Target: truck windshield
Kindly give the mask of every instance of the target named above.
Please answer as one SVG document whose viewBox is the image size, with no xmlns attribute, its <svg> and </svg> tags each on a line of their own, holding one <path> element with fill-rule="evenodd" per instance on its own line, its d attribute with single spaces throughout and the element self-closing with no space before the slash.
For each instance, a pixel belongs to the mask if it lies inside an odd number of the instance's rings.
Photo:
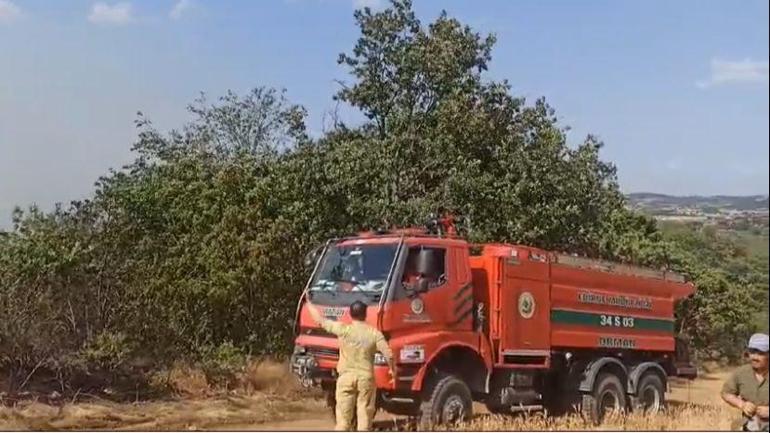
<svg viewBox="0 0 770 433">
<path fill-rule="evenodd" d="M 328 294 L 332 296 L 343 294 L 353 294 L 374 295 L 378 300 L 385 287 L 397 250 L 397 244 L 360 245 L 330 245 L 322 258 L 318 271 L 314 277 L 309 290 L 315 295 L 321 295 Z"/>
</svg>

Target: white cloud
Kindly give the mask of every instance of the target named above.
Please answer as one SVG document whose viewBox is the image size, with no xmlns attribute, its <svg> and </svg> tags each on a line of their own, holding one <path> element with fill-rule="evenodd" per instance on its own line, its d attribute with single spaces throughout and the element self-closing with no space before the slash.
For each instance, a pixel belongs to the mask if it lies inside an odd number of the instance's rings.
<svg viewBox="0 0 770 433">
<path fill-rule="evenodd" d="M 0 0 L 0 23 L 5 22 L 10 22 L 14 20 L 21 15 L 21 9 L 9 0 Z"/>
<path fill-rule="evenodd" d="M 383 5 L 383 0 L 353 0 L 353 7 L 356 9 L 361 9 L 365 7 L 368 7 L 372 9 L 380 9 Z"/>
<path fill-rule="evenodd" d="M 706 80 L 696 81 L 696 85 L 701 88 L 706 88 L 719 85 L 738 83 L 768 83 L 768 76 L 769 64 L 767 60 L 763 61 L 755 61 L 747 58 L 739 61 L 728 61 L 714 58 L 711 62 L 711 77 Z"/>
<path fill-rule="evenodd" d="M 178 0 L 173 7 L 169 13 L 169 17 L 172 19 L 177 20 L 188 10 L 193 7 L 193 0 Z"/>
<path fill-rule="evenodd" d="M 94 4 L 88 17 L 89 21 L 95 24 L 118 25 L 127 24 L 133 20 L 133 16 L 132 5 L 127 2 L 122 2 L 111 5 L 102 2 L 98 2 Z"/>
</svg>

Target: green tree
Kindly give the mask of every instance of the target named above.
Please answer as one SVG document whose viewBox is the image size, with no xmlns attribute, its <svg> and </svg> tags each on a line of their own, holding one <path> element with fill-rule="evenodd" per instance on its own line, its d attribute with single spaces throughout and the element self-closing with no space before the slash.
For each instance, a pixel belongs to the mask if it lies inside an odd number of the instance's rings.
<svg viewBox="0 0 770 433">
<path fill-rule="evenodd" d="M 0 365 L 20 374 L 40 368 L 50 370 L 97 367 L 112 370 L 127 369 L 136 357 L 148 357 L 158 364 L 177 359 L 217 359 L 220 351 L 230 352 L 234 342 L 242 353 L 274 353 L 286 350 L 291 330 L 287 323 L 302 282 L 301 253 L 310 243 L 292 237 L 287 200 L 283 200 L 282 158 L 305 140 L 302 108 L 289 104 L 279 92 L 260 88 L 242 97 L 230 93 L 211 106 L 201 99 L 189 108 L 196 118 L 180 132 L 161 134 L 142 116 L 137 123 L 140 137 L 134 147 L 138 159 L 120 171 L 114 171 L 98 181 L 93 199 L 45 214 L 34 208 L 15 214 L 15 228 L 0 243 Z"/>
<path fill-rule="evenodd" d="M 131 330 L 130 335 L 141 335 L 146 346 L 170 350 L 171 354 L 205 352 L 228 342 L 237 342 L 240 348 L 253 353 L 268 353 L 284 349 L 286 345 L 287 312 L 295 301 L 284 289 L 300 282 L 295 273 L 287 272 L 290 263 L 297 261 L 290 232 L 282 215 L 279 186 L 273 183 L 282 157 L 305 140 L 302 108 L 288 103 L 282 95 L 272 90 L 258 88 L 241 98 L 229 92 L 214 105 L 207 105 L 203 98 L 189 109 L 197 117 L 181 131 L 163 136 L 145 119 L 139 120 L 140 135 L 134 150 L 140 155 L 131 166 L 100 180 L 95 199 L 105 209 L 109 210 L 110 222 L 104 234 L 118 251 L 132 251 L 125 270 L 136 304 L 129 312 L 143 317 L 131 321 L 143 328 Z M 152 333 L 146 330 L 148 322 L 158 323 Z"/>
<path fill-rule="evenodd" d="M 678 318 L 680 329 L 693 338 L 694 346 L 707 358 L 726 358 L 734 360 L 740 356 L 746 340 L 751 333 L 757 331 L 762 322 L 757 320 L 767 309 L 767 267 L 753 268 L 743 249 L 730 238 L 709 227 L 691 227 L 683 226 L 664 227 L 663 242 L 667 262 L 674 270 L 688 274 L 697 288 L 695 295 L 678 306 Z"/>
<path fill-rule="evenodd" d="M 341 54 L 339 62 L 349 68 L 354 81 L 340 89 L 336 98 L 362 110 L 371 121 L 357 128 L 340 127 L 340 132 L 327 137 L 333 157 L 348 173 L 345 189 L 352 218 L 373 225 L 384 222 L 400 224 L 420 222 L 428 212 L 444 206 L 470 217 L 472 239 L 519 242 L 601 256 L 614 256 L 615 251 L 603 247 L 602 241 L 611 231 L 628 229 L 609 224 L 612 215 L 625 215 L 624 200 L 618 189 L 614 167 L 598 158 L 602 143 L 590 136 L 574 150 L 567 145 L 565 128 L 559 126 L 553 109 L 543 99 L 528 107 L 524 99 L 511 96 L 509 83 L 484 80 L 483 75 L 491 59 L 495 36 L 482 36 L 444 13 L 426 27 L 414 15 L 410 1 L 394 1 L 392 8 L 376 13 L 366 8 L 354 14 L 362 33 L 351 54 Z"/>
</svg>

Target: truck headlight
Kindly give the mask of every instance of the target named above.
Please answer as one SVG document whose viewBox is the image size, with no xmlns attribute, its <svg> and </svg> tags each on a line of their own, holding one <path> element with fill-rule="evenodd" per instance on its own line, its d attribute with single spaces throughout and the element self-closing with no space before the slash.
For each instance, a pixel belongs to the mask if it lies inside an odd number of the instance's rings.
<svg viewBox="0 0 770 433">
<path fill-rule="evenodd" d="M 388 363 L 386 357 L 379 352 L 376 352 L 374 356 L 374 364 L 377 365 L 387 365 Z"/>
<path fill-rule="evenodd" d="M 294 347 L 293 354 L 295 355 L 302 354 L 306 353 L 306 348 L 303 346 L 295 345 Z"/>
</svg>

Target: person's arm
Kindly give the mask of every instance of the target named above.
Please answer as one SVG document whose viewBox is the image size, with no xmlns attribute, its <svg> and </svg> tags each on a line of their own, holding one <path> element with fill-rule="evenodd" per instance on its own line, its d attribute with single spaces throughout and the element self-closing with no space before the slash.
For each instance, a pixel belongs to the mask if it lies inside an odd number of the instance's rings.
<svg viewBox="0 0 770 433">
<path fill-rule="evenodd" d="M 733 373 L 724 384 L 722 389 L 721 396 L 724 401 L 730 405 L 741 410 L 747 417 L 752 417 L 757 411 L 757 406 L 753 403 L 745 400 L 738 395 L 737 375 Z"/>
<path fill-rule="evenodd" d="M 378 333 L 376 344 L 377 350 L 386 358 L 389 368 L 389 372 L 393 380 L 395 380 L 395 375 L 396 369 L 392 351 L 389 346 L 382 333 Z"/>
<path fill-rule="evenodd" d="M 738 396 L 733 394 L 722 393 L 723 400 L 732 406 L 741 410 L 746 417 L 751 417 L 759 413 L 759 408 L 753 403 L 749 401 L 745 400 Z"/>
<path fill-rule="evenodd" d="M 732 406 L 741 410 L 743 414 L 750 418 L 759 413 L 761 418 L 762 416 L 759 411 L 760 408 L 753 403 L 749 401 L 743 399 L 739 396 L 734 394 L 722 393 L 723 400 Z M 765 415 L 767 412 L 765 406 Z"/>
<path fill-rule="evenodd" d="M 325 319 L 315 306 L 309 301 L 307 301 L 306 305 L 311 316 L 313 320 L 321 326 L 325 330 L 329 332 L 338 336 L 342 334 L 344 329 L 343 325 L 337 322 Z"/>
</svg>

